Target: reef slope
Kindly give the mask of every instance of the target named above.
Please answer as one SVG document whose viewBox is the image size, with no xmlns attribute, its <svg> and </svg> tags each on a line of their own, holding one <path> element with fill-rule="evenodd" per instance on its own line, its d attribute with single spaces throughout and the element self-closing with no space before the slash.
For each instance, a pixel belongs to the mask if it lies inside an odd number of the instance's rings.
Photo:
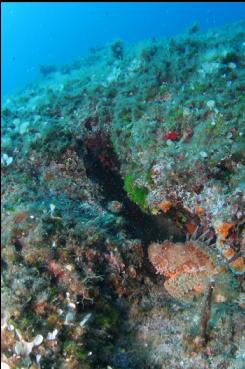
<svg viewBox="0 0 245 369">
<path fill-rule="evenodd" d="M 121 41 L 91 51 L 88 56 L 72 64 L 59 67 L 41 67 L 43 78 L 3 102 L 2 107 L 2 351 L 2 364 L 5 368 L 58 369 L 66 368 L 101 369 L 194 369 L 242 369 L 244 361 L 244 200 L 245 42 L 245 22 L 204 33 L 193 27 L 178 37 L 167 39 L 154 39 L 134 45 L 126 45 Z M 147 256 L 154 244 L 162 260 L 170 263 L 161 275 L 157 275 Z M 203 238 L 198 250 L 194 247 L 178 249 L 190 236 Z M 193 265 L 198 267 L 197 280 L 192 273 Z M 161 245 L 170 244 L 167 251 Z M 193 288 L 200 293 L 192 295 Z M 199 267 L 200 254 L 203 260 Z"/>
</svg>

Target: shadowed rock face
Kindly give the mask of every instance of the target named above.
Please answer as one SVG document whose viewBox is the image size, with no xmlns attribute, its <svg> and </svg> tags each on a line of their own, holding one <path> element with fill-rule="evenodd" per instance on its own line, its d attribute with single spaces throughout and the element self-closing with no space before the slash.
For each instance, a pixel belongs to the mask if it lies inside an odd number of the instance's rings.
<svg viewBox="0 0 245 369">
<path fill-rule="evenodd" d="M 89 178 L 100 186 L 100 191 L 103 198 L 102 202 L 105 206 L 110 201 L 117 200 L 122 203 L 122 214 L 126 221 L 126 228 L 131 237 L 140 238 L 144 243 L 146 245 L 153 241 L 162 241 L 171 237 L 177 240 L 183 240 L 184 236 L 183 232 L 176 226 L 169 216 L 162 214 L 154 215 L 146 212 L 142 212 L 138 205 L 131 201 L 124 188 L 124 183 L 120 173 L 120 162 L 112 146 L 108 137 L 103 139 L 99 137 L 94 136 L 95 145 L 89 144 L 85 151 L 83 150 L 84 143 L 77 141 L 77 149 L 84 161 L 86 169 L 86 173 Z M 102 161 L 100 157 L 107 158 Z"/>
</svg>

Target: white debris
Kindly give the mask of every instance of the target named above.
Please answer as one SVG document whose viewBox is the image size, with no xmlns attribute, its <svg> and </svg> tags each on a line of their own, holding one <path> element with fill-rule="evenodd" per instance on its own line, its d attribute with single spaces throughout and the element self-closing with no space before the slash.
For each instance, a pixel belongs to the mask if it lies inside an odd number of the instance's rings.
<svg viewBox="0 0 245 369">
<path fill-rule="evenodd" d="M 7 363 L 3 362 L 1 362 L 1 369 L 10 369 L 10 367 Z"/>
<path fill-rule="evenodd" d="M 58 309 L 57 311 L 59 316 L 60 314 L 60 317 L 63 313 L 63 310 L 61 309 Z"/>
<path fill-rule="evenodd" d="M 33 341 L 34 346 L 39 346 L 43 341 L 43 336 L 39 334 L 39 335 L 36 336 Z"/>
<path fill-rule="evenodd" d="M 166 141 L 167 146 L 172 146 L 173 145 L 173 141 L 169 139 Z"/>
<path fill-rule="evenodd" d="M 72 312 L 68 312 L 66 315 L 64 323 L 64 325 L 68 325 L 71 324 L 71 323 L 74 319 L 74 314 Z"/>
<path fill-rule="evenodd" d="M 228 66 L 229 68 L 234 70 L 235 68 L 236 70 L 237 65 L 235 63 L 231 62 L 227 64 L 229 65 Z"/>
<path fill-rule="evenodd" d="M 16 354 L 22 356 L 27 356 L 31 353 L 34 346 L 33 342 L 27 342 L 23 340 L 24 341 L 19 341 L 15 344 L 15 348 L 14 349 Z"/>
<path fill-rule="evenodd" d="M 205 78 L 207 74 L 208 75 L 214 73 L 218 71 L 220 67 L 220 63 L 214 62 L 206 62 L 202 64 L 200 69 L 199 70 L 199 74 L 200 72 L 201 76 Z"/>
<path fill-rule="evenodd" d="M 27 131 L 29 126 L 29 122 L 27 121 L 23 122 L 19 127 L 19 133 L 22 135 Z"/>
<path fill-rule="evenodd" d="M 1 319 L 1 330 L 4 330 L 8 325 L 8 321 L 10 317 L 10 315 L 8 311 L 3 311 Z"/>
<path fill-rule="evenodd" d="M 20 124 L 20 119 L 19 118 L 15 118 L 13 121 L 13 123 L 16 127 L 17 126 Z"/>
<path fill-rule="evenodd" d="M 20 341 L 15 344 L 15 348 L 14 349 L 16 354 L 22 356 L 28 356 L 32 351 L 32 350 L 35 346 L 39 346 L 43 341 L 43 336 L 41 335 L 37 335 L 32 342 L 28 342 L 23 339 L 19 331 L 17 329 L 16 331 L 18 338 L 19 336 Z"/>
<path fill-rule="evenodd" d="M 141 61 L 140 60 L 135 58 L 136 59 L 133 59 L 128 68 L 129 72 L 133 72 L 139 69 L 141 65 Z"/>
<path fill-rule="evenodd" d="M 90 313 L 86 314 L 85 316 L 79 324 L 82 328 L 83 327 L 91 317 L 93 315 Z"/>
<path fill-rule="evenodd" d="M 184 106 L 183 112 L 183 116 L 186 117 L 190 116 L 191 113 L 189 108 L 185 107 Z"/>
<path fill-rule="evenodd" d="M 50 212 L 52 218 L 53 216 L 53 214 L 56 207 L 55 205 L 51 203 L 50 206 Z"/>
<path fill-rule="evenodd" d="M 72 309 L 76 309 L 76 305 L 72 302 L 70 302 L 69 304 L 68 302 L 68 307 Z"/>
<path fill-rule="evenodd" d="M 54 204 L 50 204 L 50 210 L 52 213 L 55 209 L 55 205 Z"/>
<path fill-rule="evenodd" d="M 200 154 L 201 157 L 203 158 L 207 158 L 208 156 L 208 155 L 205 151 L 201 151 Z"/>
<path fill-rule="evenodd" d="M 207 105 L 208 108 L 213 109 L 215 105 L 215 101 L 213 100 L 209 100 L 206 105 Z"/>
<path fill-rule="evenodd" d="M 1 158 L 1 164 L 5 166 L 6 166 L 10 165 L 13 161 L 13 157 L 8 156 L 8 154 L 4 153 L 3 154 Z"/>
<path fill-rule="evenodd" d="M 15 330 L 17 337 L 20 339 L 18 340 L 22 340 L 22 336 L 19 330 L 17 328 L 16 331 Z"/>
<path fill-rule="evenodd" d="M 69 264 L 67 264 L 66 266 L 65 264 L 65 269 L 69 270 L 67 271 L 72 271 L 73 269 L 73 265 Z"/>
<path fill-rule="evenodd" d="M 42 356 L 39 354 L 37 354 L 36 357 L 36 363 L 39 364 Z"/>
<path fill-rule="evenodd" d="M 119 77 L 121 73 L 121 69 L 119 67 L 115 66 L 112 70 L 112 71 L 106 79 L 106 80 L 103 84 L 104 87 L 106 87 L 113 82 L 118 80 Z"/>
<path fill-rule="evenodd" d="M 48 332 L 47 339 L 47 340 L 51 341 L 49 340 L 55 340 L 58 333 L 58 330 L 56 329 L 55 328 L 53 332 Z"/>
</svg>

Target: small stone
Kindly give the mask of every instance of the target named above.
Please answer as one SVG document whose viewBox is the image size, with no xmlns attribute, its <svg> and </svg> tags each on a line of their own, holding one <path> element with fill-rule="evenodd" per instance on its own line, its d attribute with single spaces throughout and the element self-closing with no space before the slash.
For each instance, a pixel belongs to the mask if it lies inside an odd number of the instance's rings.
<svg viewBox="0 0 245 369">
<path fill-rule="evenodd" d="M 75 270 L 74 269 L 73 265 L 69 264 L 67 264 L 66 266 L 65 264 L 65 269 L 66 269 L 71 272 L 71 271 Z"/>
<path fill-rule="evenodd" d="M 234 70 L 235 68 L 236 70 L 237 65 L 235 63 L 231 62 L 228 64 L 228 66 L 229 68 Z"/>
<path fill-rule="evenodd" d="M 207 105 L 208 108 L 213 109 L 215 105 L 215 101 L 213 100 L 209 100 L 206 105 Z"/>
<path fill-rule="evenodd" d="M 190 114 L 190 109 L 185 107 L 183 110 L 183 116 L 188 117 Z"/>
<path fill-rule="evenodd" d="M 201 151 L 200 154 L 201 157 L 203 158 L 207 158 L 208 156 L 208 155 L 205 151 Z"/>
<path fill-rule="evenodd" d="M 173 145 L 173 141 L 171 140 L 167 140 L 166 142 L 167 146 L 172 146 Z"/>
<path fill-rule="evenodd" d="M 48 340 L 55 340 L 58 333 L 58 330 L 56 329 L 55 328 L 53 332 L 48 332 L 47 339 Z"/>
<path fill-rule="evenodd" d="M 15 328 L 14 327 L 11 323 L 8 327 L 9 332 L 10 331 L 14 331 Z"/>
<path fill-rule="evenodd" d="M 216 302 L 218 303 L 222 303 L 226 302 L 226 300 L 225 296 L 224 296 L 220 294 L 218 294 L 215 299 Z"/>
<path fill-rule="evenodd" d="M 54 204 L 50 204 L 50 209 L 51 213 L 53 213 L 55 209 L 55 205 Z"/>
</svg>

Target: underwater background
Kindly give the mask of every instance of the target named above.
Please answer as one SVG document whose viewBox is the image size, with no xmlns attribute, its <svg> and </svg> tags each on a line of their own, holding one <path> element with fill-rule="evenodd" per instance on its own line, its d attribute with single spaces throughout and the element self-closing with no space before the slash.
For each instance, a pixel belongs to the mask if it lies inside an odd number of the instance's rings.
<svg viewBox="0 0 245 369">
<path fill-rule="evenodd" d="M 47 64 L 54 64 L 61 65 L 75 60 L 86 54 L 90 48 L 102 46 L 117 39 L 121 39 L 128 43 L 150 38 L 175 35 L 182 32 L 197 21 L 202 31 L 221 26 L 231 22 L 242 20 L 245 16 L 245 4 L 241 2 L 183 3 L 142 3 L 109 3 L 105 2 L 99 3 L 75 3 L 70 2 L 50 3 L 39 2 L 27 3 L 1 2 L 1 8 L 2 32 L 1 36 L 2 48 L 2 92 L 4 96 L 18 88 L 22 87 L 27 83 L 38 78 L 40 65 Z"/>
<path fill-rule="evenodd" d="M 243 3 L 2 3 L 2 67 L 1 148 L 1 368 L 8 369 L 244 369 L 245 355 L 245 50 L 245 16 Z"/>
</svg>

